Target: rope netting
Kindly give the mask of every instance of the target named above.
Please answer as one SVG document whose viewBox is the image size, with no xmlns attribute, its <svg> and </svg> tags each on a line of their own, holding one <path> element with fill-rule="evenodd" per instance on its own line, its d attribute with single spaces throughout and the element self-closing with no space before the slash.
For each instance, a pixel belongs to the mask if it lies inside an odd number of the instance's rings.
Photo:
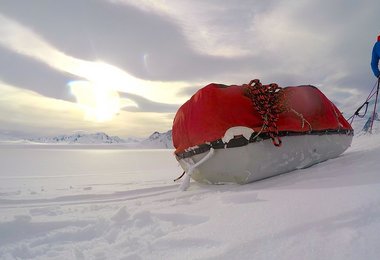
<svg viewBox="0 0 380 260">
<path fill-rule="evenodd" d="M 244 94 L 252 100 L 254 108 L 257 110 L 263 121 L 262 131 L 266 131 L 271 139 L 275 146 L 281 146 L 282 142 L 278 132 L 277 122 L 279 118 L 279 114 L 289 110 L 289 106 L 285 103 L 285 95 L 283 89 L 274 83 L 267 85 L 262 85 L 259 79 L 255 79 L 246 84 L 241 85 L 244 89 Z"/>
</svg>

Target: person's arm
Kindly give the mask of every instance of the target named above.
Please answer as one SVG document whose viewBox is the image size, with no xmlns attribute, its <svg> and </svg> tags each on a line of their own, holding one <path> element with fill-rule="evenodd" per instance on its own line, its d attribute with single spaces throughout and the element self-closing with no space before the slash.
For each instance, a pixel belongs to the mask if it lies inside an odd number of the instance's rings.
<svg viewBox="0 0 380 260">
<path fill-rule="evenodd" d="M 380 60 L 379 54 L 380 48 L 380 44 L 378 41 L 373 48 L 372 52 L 371 67 L 373 72 L 376 77 L 379 77 L 380 75 L 379 66 L 379 58 Z"/>
</svg>

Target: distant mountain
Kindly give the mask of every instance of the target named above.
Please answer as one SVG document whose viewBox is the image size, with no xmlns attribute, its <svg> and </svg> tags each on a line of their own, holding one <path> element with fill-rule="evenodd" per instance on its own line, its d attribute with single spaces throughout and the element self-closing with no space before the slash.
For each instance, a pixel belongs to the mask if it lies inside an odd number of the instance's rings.
<svg viewBox="0 0 380 260">
<path fill-rule="evenodd" d="M 173 149 L 172 140 L 172 130 L 162 133 L 156 131 L 147 138 L 129 138 L 123 139 L 117 136 L 110 136 L 105 133 L 101 132 L 95 133 L 77 132 L 72 134 L 66 135 L 61 135 L 50 137 L 46 137 L 22 138 L 13 136 L 8 134 L 0 133 L 0 142 L 9 144 L 13 143 L 50 144 L 117 144 L 125 146 L 126 148 L 145 149 Z"/>
<path fill-rule="evenodd" d="M 146 147 L 147 148 L 156 148 L 171 149 L 173 148 L 172 139 L 172 130 L 169 130 L 169 131 L 162 133 L 157 132 L 157 131 L 152 134 L 146 139 L 141 142 L 141 144 L 142 148 Z"/>
<path fill-rule="evenodd" d="M 54 143 L 71 144 L 114 144 L 125 143 L 126 141 L 117 136 L 110 136 L 102 132 L 95 133 L 91 133 L 79 132 L 80 133 L 75 133 L 71 135 L 61 135 L 53 137 L 41 137 L 29 139 L 29 141 L 33 142 L 42 143 L 51 143 L 56 144 Z"/>
</svg>

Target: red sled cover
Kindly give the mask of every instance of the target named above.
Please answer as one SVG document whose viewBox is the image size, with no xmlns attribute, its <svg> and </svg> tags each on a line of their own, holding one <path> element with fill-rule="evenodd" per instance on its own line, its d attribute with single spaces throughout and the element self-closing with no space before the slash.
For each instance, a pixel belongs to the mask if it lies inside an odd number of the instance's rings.
<svg viewBox="0 0 380 260">
<path fill-rule="evenodd" d="M 237 126 L 244 126 L 253 129 L 256 133 L 260 131 L 264 133 L 267 129 L 262 130 L 263 120 L 250 98 L 244 94 L 244 86 L 233 85 L 229 86 L 213 83 L 211 83 L 198 91 L 185 103 L 179 108 L 174 119 L 172 130 L 173 140 L 173 144 L 176 150 L 176 154 L 183 152 L 187 149 L 199 145 L 221 139 L 229 128 Z M 307 85 L 282 88 L 288 109 L 278 115 L 277 128 L 279 132 L 293 132 L 306 133 L 336 130 L 347 130 L 352 131 L 352 128 L 335 105 L 316 87 Z"/>
</svg>

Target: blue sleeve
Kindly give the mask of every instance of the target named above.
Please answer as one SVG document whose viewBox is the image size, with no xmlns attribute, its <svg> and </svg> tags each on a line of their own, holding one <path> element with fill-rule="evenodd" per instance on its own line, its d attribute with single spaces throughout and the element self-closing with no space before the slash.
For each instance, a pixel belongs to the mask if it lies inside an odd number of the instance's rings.
<svg viewBox="0 0 380 260">
<path fill-rule="evenodd" d="M 377 42 L 374 46 L 372 52 L 371 67 L 373 72 L 376 77 L 379 77 L 380 75 L 379 66 L 380 46 L 380 42 Z"/>
</svg>

